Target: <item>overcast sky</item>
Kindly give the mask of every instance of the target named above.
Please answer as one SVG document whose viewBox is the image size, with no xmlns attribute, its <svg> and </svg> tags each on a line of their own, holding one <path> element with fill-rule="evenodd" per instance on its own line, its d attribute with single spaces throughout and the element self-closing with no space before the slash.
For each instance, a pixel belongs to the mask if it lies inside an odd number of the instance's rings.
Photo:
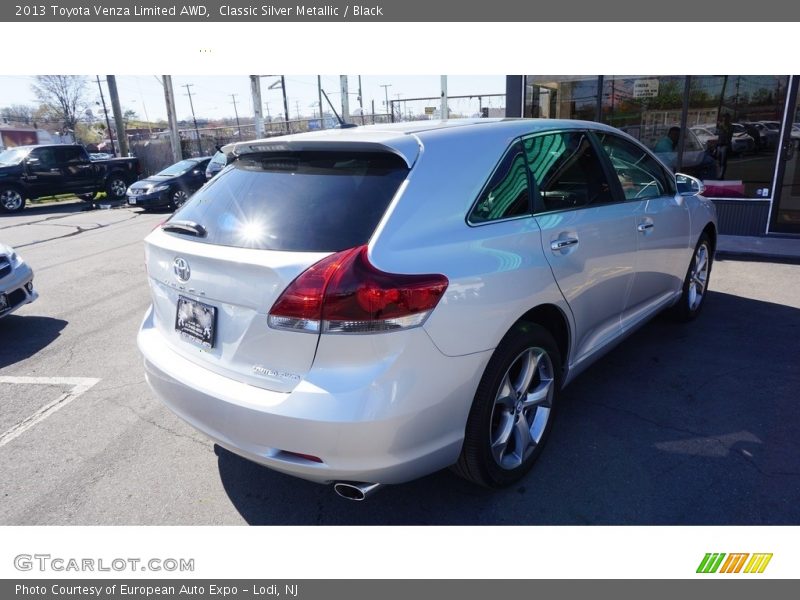
<svg viewBox="0 0 800 600">
<path fill-rule="evenodd" d="M 178 120 L 191 120 L 191 112 L 185 84 L 193 84 L 191 90 L 196 116 L 213 119 L 235 116 L 232 93 L 235 97 L 240 117 L 252 115 L 252 102 L 248 76 L 188 76 L 172 75 Z M 440 97 L 440 76 L 389 75 L 385 76 L 365 75 L 362 79 L 364 105 L 367 112 L 373 99 L 376 112 L 387 112 L 383 104 L 385 96 L 383 84 L 391 84 L 387 90 L 389 99 L 424 97 Z M 123 110 L 132 109 L 143 119 L 147 117 L 153 121 L 166 118 L 164 96 L 159 75 L 118 76 L 117 83 Z M 296 118 L 298 110 L 305 117 L 317 111 L 317 79 L 315 75 L 306 76 L 286 75 L 286 85 L 290 118 Z M 505 77 L 501 75 L 481 76 L 448 76 L 448 96 L 505 93 Z M 34 80 L 32 76 L 0 76 L 0 107 L 16 104 L 37 104 L 31 86 Z M 283 102 L 279 83 L 273 90 L 268 88 L 280 80 L 278 76 L 263 76 L 262 81 L 262 98 L 265 116 L 268 108 L 273 117 L 283 113 Z M 338 113 L 341 107 L 339 75 L 322 76 L 322 85 Z M 358 75 L 349 75 L 350 112 L 357 107 Z M 471 102 L 454 100 L 450 102 L 451 110 L 477 112 L 477 100 Z M 89 76 L 88 96 L 90 102 L 99 102 L 98 86 L 94 76 Z M 483 106 L 504 106 L 504 99 L 483 99 Z M 435 101 L 415 103 L 414 109 L 421 111 L 424 105 L 434 105 Z M 107 88 L 103 81 L 102 86 L 108 103 Z M 101 82 L 106 78 L 100 75 Z"/>
</svg>

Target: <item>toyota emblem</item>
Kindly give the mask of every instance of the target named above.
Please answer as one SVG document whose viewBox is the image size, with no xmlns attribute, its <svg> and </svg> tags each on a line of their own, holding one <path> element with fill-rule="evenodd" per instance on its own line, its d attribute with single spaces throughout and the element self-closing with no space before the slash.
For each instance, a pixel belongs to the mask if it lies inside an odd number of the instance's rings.
<svg viewBox="0 0 800 600">
<path fill-rule="evenodd" d="M 179 281 L 183 282 L 187 282 L 191 275 L 191 270 L 188 263 L 185 259 L 180 257 L 176 257 L 173 262 L 173 270 L 175 275 Z"/>
</svg>

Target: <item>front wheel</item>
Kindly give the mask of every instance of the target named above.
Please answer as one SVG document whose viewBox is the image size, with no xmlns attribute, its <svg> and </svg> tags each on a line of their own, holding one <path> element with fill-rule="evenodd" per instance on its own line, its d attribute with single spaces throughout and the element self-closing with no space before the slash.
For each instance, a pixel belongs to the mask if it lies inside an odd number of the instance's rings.
<svg viewBox="0 0 800 600">
<path fill-rule="evenodd" d="M 677 304 L 672 307 L 671 314 L 676 320 L 687 322 L 696 318 L 704 304 L 707 294 L 713 258 L 710 239 L 707 233 L 702 233 L 696 247 L 685 278 L 681 296 Z"/>
<path fill-rule="evenodd" d="M 477 390 L 467 422 L 464 443 L 458 462 L 453 467 L 456 473 L 468 480 L 486 487 L 504 487 L 517 482 L 529 471 L 541 453 L 551 429 L 557 399 L 562 381 L 561 356 L 555 340 L 547 330 L 533 323 L 520 323 L 504 337 L 488 364 Z"/>
<path fill-rule="evenodd" d="M 20 191 L 17 188 L 5 186 L 7 187 L 0 187 L 0 210 L 11 213 L 22 211 L 25 207 L 25 199 Z"/>
<path fill-rule="evenodd" d="M 186 191 L 179 189 L 174 191 L 171 195 L 171 202 L 172 206 L 176 209 L 180 208 L 188 199 L 188 195 Z"/>
</svg>

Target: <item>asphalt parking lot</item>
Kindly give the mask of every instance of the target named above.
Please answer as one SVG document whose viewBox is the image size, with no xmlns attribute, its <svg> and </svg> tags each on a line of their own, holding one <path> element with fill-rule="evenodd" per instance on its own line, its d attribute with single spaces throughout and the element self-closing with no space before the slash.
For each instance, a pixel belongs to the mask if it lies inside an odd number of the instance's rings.
<svg viewBox="0 0 800 600">
<path fill-rule="evenodd" d="M 718 259 L 714 266 L 710 293 L 702 316 L 688 327 L 657 318 L 588 370 L 566 390 L 546 453 L 521 485 L 495 493 L 473 487 L 446 470 L 406 485 L 389 487 L 360 504 L 337 498 L 331 489 L 274 473 L 218 448 L 173 415 L 149 394 L 134 336 L 149 303 L 141 239 L 166 216 L 127 209 L 81 211 L 78 204 L 34 206 L 20 215 L 0 216 L 0 240 L 15 247 L 35 271 L 40 299 L 0 322 L 0 525 L 438 524 L 799 524 L 800 516 L 800 264 Z"/>
</svg>

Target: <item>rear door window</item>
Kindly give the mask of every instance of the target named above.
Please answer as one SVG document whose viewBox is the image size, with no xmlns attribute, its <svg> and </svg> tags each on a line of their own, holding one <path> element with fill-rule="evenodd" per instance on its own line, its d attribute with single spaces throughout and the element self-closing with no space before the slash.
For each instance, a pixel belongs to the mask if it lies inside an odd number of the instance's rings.
<svg viewBox="0 0 800 600">
<path fill-rule="evenodd" d="M 197 241 L 227 246 L 287 251 L 334 252 L 367 243 L 408 172 L 408 168 L 401 158 L 391 153 L 341 152 L 270 152 L 245 155 L 237 160 L 223 173 L 212 180 L 175 214 L 174 219 L 192 221 L 202 225 L 208 233 Z"/>
<path fill-rule="evenodd" d="M 524 150 L 537 192 L 534 196 L 535 213 L 539 213 L 580 208 L 614 202 L 615 198 L 595 149 L 586 132 L 578 131 L 567 131 L 534 136 L 523 140 Z"/>
</svg>

